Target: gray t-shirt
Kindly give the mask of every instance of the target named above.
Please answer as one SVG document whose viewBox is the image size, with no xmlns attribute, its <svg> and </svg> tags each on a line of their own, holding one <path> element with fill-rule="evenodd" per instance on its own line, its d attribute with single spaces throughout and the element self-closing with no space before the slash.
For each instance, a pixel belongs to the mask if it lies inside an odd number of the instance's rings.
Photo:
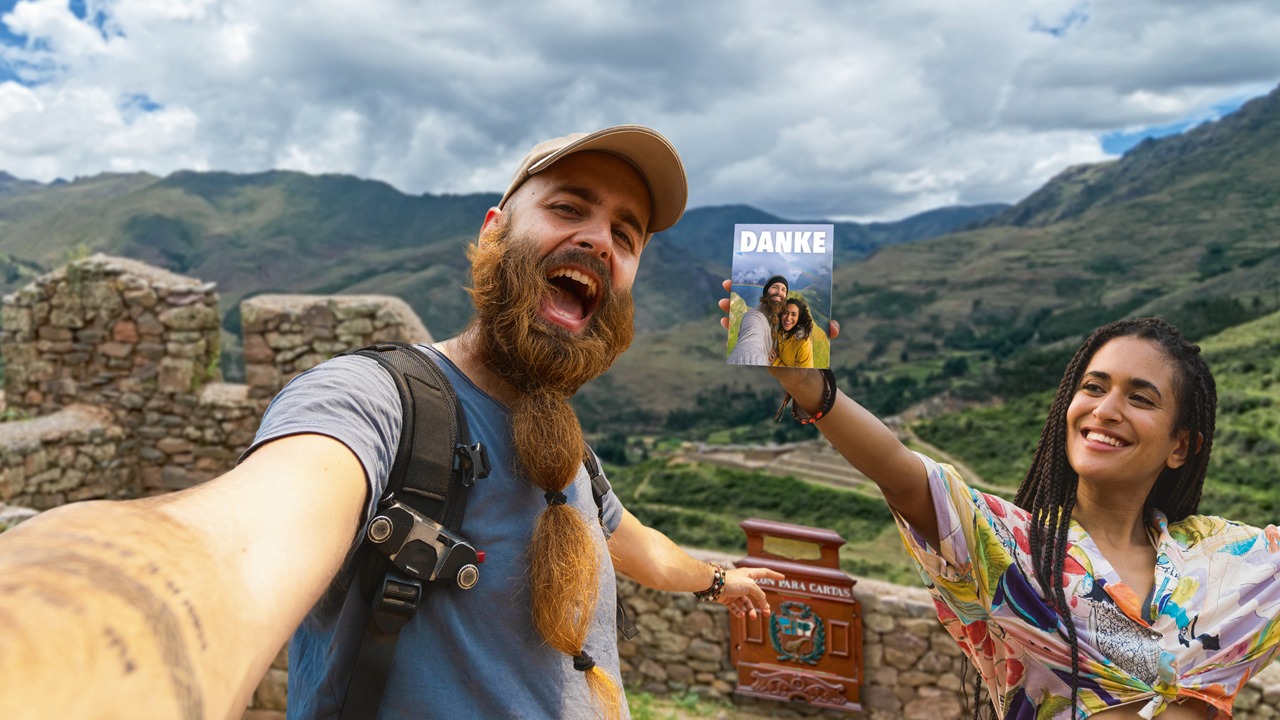
<svg viewBox="0 0 1280 720">
<path fill-rule="evenodd" d="M 597 715 L 581 673 L 572 668 L 572 658 L 549 648 L 533 628 L 526 584 L 526 552 L 536 519 L 546 506 L 543 491 L 516 473 L 508 409 L 480 390 L 449 361 L 433 349 L 418 346 L 431 354 L 453 384 L 467 417 L 473 439 L 487 446 L 492 472 L 471 489 L 461 534 L 486 555 L 477 587 L 467 591 L 438 586 L 418 614 L 402 630 L 379 716 L 385 720 L 416 718 L 593 718 Z M 359 539 L 386 482 L 395 457 L 401 423 L 400 399 L 389 376 L 375 361 L 358 357 L 341 357 L 325 363 L 295 378 L 270 404 L 249 454 L 266 442 L 293 434 L 316 433 L 335 438 L 352 450 L 362 463 L 371 489 Z M 362 595 L 350 560 L 295 633 L 289 647 L 288 719 L 336 718 L 369 614 L 370 603 Z M 614 679 L 619 679 L 615 617 L 616 583 L 603 532 L 595 536 L 601 557 L 600 594 L 586 650 Z M 595 524 L 597 509 L 583 468 L 565 493 L 570 504 Z M 622 506 L 611 491 L 604 498 L 604 524 L 611 533 L 622 519 Z"/>
<path fill-rule="evenodd" d="M 738 339 L 727 360 L 728 364 L 745 365 L 770 365 L 769 352 L 772 345 L 772 335 L 769 321 L 766 315 L 757 308 L 752 308 L 745 313 L 740 321 Z"/>
</svg>

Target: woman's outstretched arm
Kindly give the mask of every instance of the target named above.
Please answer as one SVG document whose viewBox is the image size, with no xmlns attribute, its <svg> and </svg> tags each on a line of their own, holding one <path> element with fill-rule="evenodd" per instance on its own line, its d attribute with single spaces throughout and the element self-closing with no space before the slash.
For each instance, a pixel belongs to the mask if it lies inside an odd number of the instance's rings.
<svg viewBox="0 0 1280 720">
<path fill-rule="evenodd" d="M 877 484 L 889 505 L 903 517 L 932 544 L 936 546 L 938 531 L 925 467 L 920 458 L 910 451 L 884 423 L 841 391 L 837 390 L 834 404 L 829 412 L 816 422 L 817 427 L 839 453 L 854 467 Z M 802 410 L 814 416 L 822 406 L 826 388 L 822 374 L 819 370 L 772 367 L 768 369 Z M 833 339 L 838 335 L 839 326 L 833 322 L 829 335 Z M 720 308 L 728 312 L 728 299 L 721 299 Z M 727 328 L 727 317 L 720 320 Z M 729 289 L 729 281 L 725 281 L 725 290 Z"/>
</svg>

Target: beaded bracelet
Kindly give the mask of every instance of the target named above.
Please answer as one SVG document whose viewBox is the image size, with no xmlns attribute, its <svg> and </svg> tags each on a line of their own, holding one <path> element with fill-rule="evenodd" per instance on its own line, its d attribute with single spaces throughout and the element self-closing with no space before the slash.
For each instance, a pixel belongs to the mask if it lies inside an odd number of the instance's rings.
<svg viewBox="0 0 1280 720">
<path fill-rule="evenodd" d="M 725 580 L 725 574 L 723 569 L 718 563 L 709 563 L 714 571 L 712 583 L 708 589 L 694 593 L 696 599 L 702 602 L 718 602 L 723 592 Z"/>
<path fill-rule="evenodd" d="M 811 416 L 799 407 L 798 403 L 792 403 L 792 417 L 801 424 L 812 424 L 829 413 L 835 404 L 837 389 L 834 373 L 829 369 L 821 369 L 824 385 L 822 400 L 819 411 Z"/>
</svg>

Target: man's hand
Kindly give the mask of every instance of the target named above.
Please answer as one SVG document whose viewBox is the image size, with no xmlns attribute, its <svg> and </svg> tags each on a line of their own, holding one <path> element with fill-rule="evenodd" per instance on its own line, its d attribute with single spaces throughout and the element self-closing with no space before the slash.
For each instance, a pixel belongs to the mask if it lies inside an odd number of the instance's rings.
<svg viewBox="0 0 1280 720">
<path fill-rule="evenodd" d="M 690 556 L 662 533 L 644 525 L 628 511 L 624 510 L 622 520 L 609 539 L 609 547 L 615 570 L 650 588 L 667 591 L 699 592 L 711 586 L 714 576 L 712 566 Z M 724 585 L 719 601 L 739 616 L 749 613 L 754 617 L 758 612 L 768 613 L 770 609 L 763 592 L 755 580 L 767 577 L 778 582 L 786 577 L 775 571 L 762 568 L 725 569 Z"/>
<path fill-rule="evenodd" d="M 733 615 L 740 617 L 749 614 L 753 619 L 760 613 L 769 614 L 771 609 L 763 591 L 757 583 L 759 579 L 766 578 L 776 581 L 785 579 L 784 574 L 765 568 L 738 568 L 725 571 L 725 583 L 719 602 L 727 607 Z"/>
</svg>

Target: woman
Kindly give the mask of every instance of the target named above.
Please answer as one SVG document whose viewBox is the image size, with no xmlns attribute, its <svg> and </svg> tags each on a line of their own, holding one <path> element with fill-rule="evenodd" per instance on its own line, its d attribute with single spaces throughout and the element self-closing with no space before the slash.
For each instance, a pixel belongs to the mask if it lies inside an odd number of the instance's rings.
<svg viewBox="0 0 1280 720">
<path fill-rule="evenodd" d="M 772 363 L 773 366 L 801 367 L 813 368 L 812 317 L 807 303 L 802 296 L 787 299 L 782 313 L 779 318 L 779 325 L 777 330 L 778 348 Z"/>
<path fill-rule="evenodd" d="M 800 420 L 813 422 L 848 461 L 878 484 L 898 520 L 902 536 L 935 600 L 940 620 L 982 675 L 997 715 L 1007 718 L 1160 718 L 1179 720 L 1230 716 L 1232 702 L 1245 681 L 1272 660 L 1280 640 L 1280 533 L 1271 525 L 1264 530 L 1195 514 L 1212 445 L 1217 390 L 1198 349 L 1164 321 L 1150 318 L 1111 323 L 1092 334 L 1067 366 L 1032 462 L 1013 503 L 969 489 L 954 469 L 911 452 L 875 417 L 836 389 L 831 373 L 783 369 L 772 371 L 795 400 Z"/>
</svg>

